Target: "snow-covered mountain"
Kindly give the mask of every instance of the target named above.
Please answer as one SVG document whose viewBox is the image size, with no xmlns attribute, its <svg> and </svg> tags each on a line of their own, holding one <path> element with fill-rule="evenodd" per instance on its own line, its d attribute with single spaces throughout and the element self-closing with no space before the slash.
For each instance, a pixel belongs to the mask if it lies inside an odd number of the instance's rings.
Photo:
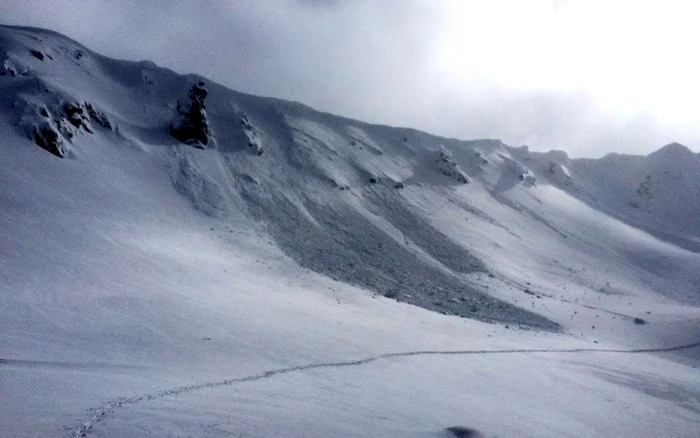
<svg viewBox="0 0 700 438">
<path fill-rule="evenodd" d="M 672 143 L 646 156 L 629 156 L 610 154 L 599 160 L 575 160 L 573 166 L 583 186 L 587 187 L 587 194 L 593 205 L 604 211 L 654 235 L 695 252 L 700 251 L 700 176 L 700 155 L 677 143 Z"/>
<path fill-rule="evenodd" d="M 470 436 L 443 429 L 459 425 L 480 430 L 487 436 L 694 436 L 699 429 L 700 383 L 697 371 L 700 330 L 700 155 L 674 143 L 646 156 L 609 155 L 601 159 L 571 159 L 562 151 L 539 153 L 493 140 L 456 141 L 409 129 L 374 125 L 315 111 L 301 104 L 239 93 L 198 76 L 177 74 L 148 62 L 115 61 L 99 55 L 61 35 L 40 29 L 0 27 L 0 225 L 2 315 L 0 435 L 6 436 L 443 436 Z"/>
</svg>

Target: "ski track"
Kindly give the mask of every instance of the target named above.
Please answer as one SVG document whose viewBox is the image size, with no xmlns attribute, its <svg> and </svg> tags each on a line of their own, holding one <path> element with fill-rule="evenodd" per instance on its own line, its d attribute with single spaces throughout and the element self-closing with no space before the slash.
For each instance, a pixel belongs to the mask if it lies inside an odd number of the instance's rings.
<svg viewBox="0 0 700 438">
<path fill-rule="evenodd" d="M 326 362 L 275 369 L 249 376 L 182 386 L 160 391 L 154 393 L 116 399 L 90 411 L 94 412 L 91 418 L 79 426 L 73 436 L 77 438 L 87 437 L 91 430 L 111 413 L 120 408 L 169 396 L 173 396 L 202 389 L 213 388 L 267 379 L 279 375 L 316 369 L 360 366 L 385 359 L 418 356 L 445 356 L 532 353 L 566 354 L 595 353 L 636 354 L 671 352 L 700 347 L 700 342 L 677 346 L 660 348 L 622 349 L 605 349 L 589 348 L 567 349 L 516 349 L 494 350 L 455 350 L 451 351 L 429 350 L 389 353 L 362 359 L 334 362 Z"/>
</svg>

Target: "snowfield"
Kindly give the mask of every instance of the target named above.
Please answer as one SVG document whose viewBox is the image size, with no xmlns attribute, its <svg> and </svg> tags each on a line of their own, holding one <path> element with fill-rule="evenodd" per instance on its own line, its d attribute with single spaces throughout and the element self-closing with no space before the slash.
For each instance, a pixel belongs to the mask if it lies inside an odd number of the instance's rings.
<svg viewBox="0 0 700 438">
<path fill-rule="evenodd" d="M 539 153 L 489 140 L 460 141 L 402 128 L 373 125 L 315 111 L 300 104 L 238 93 L 197 76 L 183 76 L 149 63 L 109 60 L 61 35 L 46 30 L 0 26 L 0 437 L 284 437 L 475 437 L 698 437 L 700 426 L 700 155 L 673 143 L 646 157 L 610 155 L 598 160 L 568 158 L 562 151 Z M 190 97 L 200 80 L 208 92 Z M 181 141 L 172 137 L 174 122 Z"/>
</svg>

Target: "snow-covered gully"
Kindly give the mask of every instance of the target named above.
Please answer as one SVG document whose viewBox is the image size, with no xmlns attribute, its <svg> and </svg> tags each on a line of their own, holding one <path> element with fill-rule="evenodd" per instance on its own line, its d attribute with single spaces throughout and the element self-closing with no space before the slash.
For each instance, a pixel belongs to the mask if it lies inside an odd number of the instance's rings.
<svg viewBox="0 0 700 438">
<path fill-rule="evenodd" d="M 671 352 L 700 347 L 700 341 L 688 344 L 669 347 L 629 349 L 584 348 L 570 349 L 514 349 L 492 350 L 458 350 L 432 351 L 428 350 L 390 353 L 361 359 L 335 362 L 326 362 L 282 368 L 265 371 L 254 375 L 176 387 L 148 394 L 131 397 L 124 397 L 109 402 L 99 407 L 89 410 L 93 413 L 89 419 L 77 427 L 73 436 L 78 438 L 87 437 L 93 428 L 110 414 L 122 407 L 161 398 L 204 389 L 227 386 L 266 379 L 279 375 L 316 369 L 349 367 L 363 365 L 385 359 L 406 357 L 423 356 L 480 355 L 529 353 L 536 354 L 571 354 L 594 353 L 629 354 L 658 353 Z"/>
</svg>

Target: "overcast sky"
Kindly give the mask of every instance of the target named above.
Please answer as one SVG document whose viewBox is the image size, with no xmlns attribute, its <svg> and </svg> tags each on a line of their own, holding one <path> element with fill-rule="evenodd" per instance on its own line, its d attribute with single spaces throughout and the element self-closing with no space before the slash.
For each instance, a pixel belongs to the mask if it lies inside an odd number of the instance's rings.
<svg viewBox="0 0 700 438">
<path fill-rule="evenodd" d="M 367 121 L 411 127 L 458 138 L 499 138 L 514 146 L 527 144 L 534 149 L 564 149 L 574 156 L 599 156 L 608 152 L 647 153 L 675 140 L 700 151 L 700 62 L 698 55 L 700 1 L 680 0 L 206 0 L 0 0 L 0 19 L 3 23 L 44 27 L 58 31 L 107 56 L 136 60 L 147 59 L 182 73 L 198 73 L 237 90 L 299 101 L 319 109 Z"/>
</svg>

